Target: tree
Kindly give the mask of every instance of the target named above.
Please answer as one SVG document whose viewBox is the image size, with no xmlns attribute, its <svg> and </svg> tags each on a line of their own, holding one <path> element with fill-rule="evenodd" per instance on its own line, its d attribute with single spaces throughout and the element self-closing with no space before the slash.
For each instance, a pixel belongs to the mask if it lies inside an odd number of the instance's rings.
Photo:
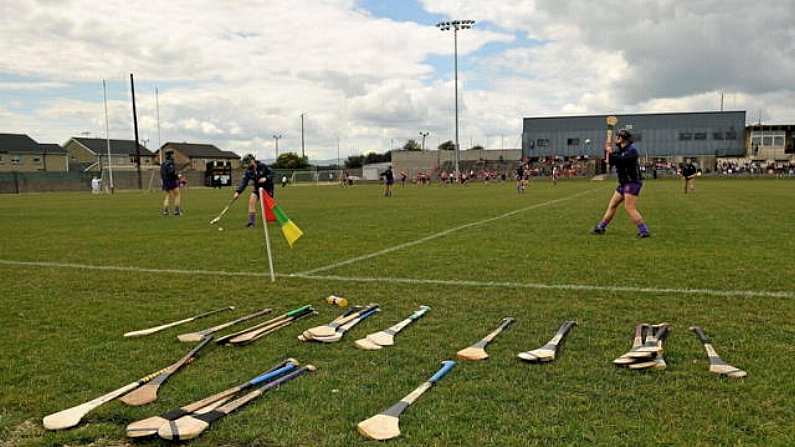
<svg viewBox="0 0 795 447">
<path fill-rule="evenodd" d="M 349 169 L 361 168 L 364 163 L 364 155 L 353 155 L 349 156 L 345 162 L 345 167 Z"/>
<path fill-rule="evenodd" d="M 364 163 L 367 164 L 380 163 L 387 162 L 391 162 L 391 152 L 387 152 L 383 154 L 381 154 L 374 152 L 369 152 L 365 157 Z"/>
<path fill-rule="evenodd" d="M 455 150 L 455 144 L 453 141 L 449 140 L 442 143 L 438 146 L 439 151 L 440 150 Z"/>
<path fill-rule="evenodd" d="M 306 158 L 301 157 L 295 153 L 291 152 L 287 152 L 279 155 L 276 162 L 271 166 L 278 169 L 302 169 L 307 168 L 309 164 Z"/>
<path fill-rule="evenodd" d="M 483 146 L 479 145 L 474 145 L 474 146 L 469 149 L 471 150 L 484 150 Z"/>
<path fill-rule="evenodd" d="M 402 150 L 409 151 L 420 151 L 423 149 L 422 148 L 419 143 L 418 143 L 413 139 L 409 139 L 403 147 Z"/>
</svg>

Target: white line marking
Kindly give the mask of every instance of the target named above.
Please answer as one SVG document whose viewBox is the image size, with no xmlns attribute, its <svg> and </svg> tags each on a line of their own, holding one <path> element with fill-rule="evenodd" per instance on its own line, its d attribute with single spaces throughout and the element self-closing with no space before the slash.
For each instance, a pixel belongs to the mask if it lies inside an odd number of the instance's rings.
<svg viewBox="0 0 795 447">
<path fill-rule="evenodd" d="M 512 211 L 493 217 L 465 224 L 412 241 L 401 244 L 372 253 L 360 256 L 325 266 L 302 272 L 294 273 L 295 276 L 304 275 L 310 275 L 320 272 L 335 269 L 342 266 L 383 255 L 395 251 L 416 245 L 438 238 L 442 237 L 454 232 L 491 222 L 515 215 L 523 212 L 542 207 L 573 199 L 580 196 L 598 190 L 592 189 L 587 191 L 582 192 L 569 196 L 533 205 Z"/>
<path fill-rule="evenodd" d="M 558 290 L 569 290 L 660 294 L 703 295 L 733 297 L 795 298 L 795 293 L 784 291 L 764 291 L 666 288 L 622 286 L 605 286 L 581 284 L 555 284 L 475 281 L 463 280 L 445 280 L 402 278 L 378 278 L 293 274 L 285 274 L 276 273 L 277 277 L 318 281 L 332 281 L 378 283 L 418 284 L 463 287 L 504 288 Z M 238 276 L 269 278 L 268 273 L 201 270 L 164 269 L 125 266 L 106 266 L 69 263 L 21 261 L 4 260 L 0 259 L 0 265 L 4 265 L 28 267 L 43 267 L 141 273 L 167 273 L 185 275 L 210 275 L 240 277 Z"/>
</svg>

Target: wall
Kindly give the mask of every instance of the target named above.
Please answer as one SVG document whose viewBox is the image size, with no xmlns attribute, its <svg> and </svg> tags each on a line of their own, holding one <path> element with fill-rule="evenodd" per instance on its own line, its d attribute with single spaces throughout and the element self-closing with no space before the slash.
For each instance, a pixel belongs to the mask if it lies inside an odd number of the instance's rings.
<svg viewBox="0 0 795 447">
<path fill-rule="evenodd" d="M 435 177 L 439 166 L 454 165 L 454 151 L 435 150 L 433 151 L 392 151 L 392 163 L 393 169 L 396 173 L 405 172 L 412 178 L 419 171 L 426 172 L 431 171 Z M 469 165 L 473 164 L 465 162 L 477 162 L 481 161 L 498 162 L 501 160 L 508 163 L 512 163 L 521 159 L 521 149 L 506 149 L 504 150 L 466 150 L 460 151 L 460 161 Z"/>
<path fill-rule="evenodd" d="M 30 154 L 32 153 L 16 154 L 2 153 L 0 156 L 0 172 L 10 172 L 14 171 L 25 172 L 37 172 L 44 171 L 45 156 L 41 154 Z M 46 157 L 46 167 L 48 172 L 66 172 L 66 154 L 48 154 Z M 20 164 L 12 164 L 11 159 L 17 156 L 20 157 Z"/>
<path fill-rule="evenodd" d="M 0 193 L 56 192 L 61 191 L 84 191 L 89 192 L 91 179 L 99 173 L 87 172 L 71 171 L 73 172 L 0 172 Z M 113 176 L 115 190 L 133 190 L 138 188 L 137 172 L 133 171 L 114 171 Z M 159 191 L 161 187 L 159 171 L 142 171 L 141 181 L 143 190 L 150 190 Z M 204 172 L 186 172 L 188 187 L 204 187 Z M 236 187 L 241 178 L 241 171 L 232 171 L 232 186 Z M 108 182 L 107 172 L 105 172 L 106 177 L 103 181 L 103 186 L 107 186 Z"/>
</svg>

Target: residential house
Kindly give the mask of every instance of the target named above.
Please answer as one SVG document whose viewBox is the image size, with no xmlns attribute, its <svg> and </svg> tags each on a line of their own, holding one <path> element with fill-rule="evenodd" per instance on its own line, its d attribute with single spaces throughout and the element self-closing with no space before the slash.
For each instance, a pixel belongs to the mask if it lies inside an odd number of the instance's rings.
<svg viewBox="0 0 795 447">
<path fill-rule="evenodd" d="M 231 166 L 232 171 L 240 168 L 240 156 L 233 152 L 229 151 L 224 151 L 211 144 L 182 143 L 168 142 L 161 147 L 155 154 L 155 158 L 159 160 L 161 151 L 164 153 L 173 152 L 176 166 L 181 171 L 185 170 L 194 171 L 207 171 L 209 167 L 222 165 L 223 166 Z"/>
<path fill-rule="evenodd" d="M 64 146 L 69 155 L 71 163 L 81 163 L 84 171 L 102 171 L 108 163 L 108 140 L 101 138 L 94 138 L 72 137 Z M 110 139 L 110 161 L 114 170 L 136 170 L 136 151 L 135 140 L 124 140 Z M 153 153 L 143 145 L 139 143 L 140 163 L 142 169 L 156 169 L 155 157 Z"/>
<path fill-rule="evenodd" d="M 63 172 L 68 171 L 67 154 L 64 148 L 56 144 L 40 144 L 27 135 L 21 134 L 0 133 L 0 172 L 39 172 L 54 171 Z"/>
</svg>

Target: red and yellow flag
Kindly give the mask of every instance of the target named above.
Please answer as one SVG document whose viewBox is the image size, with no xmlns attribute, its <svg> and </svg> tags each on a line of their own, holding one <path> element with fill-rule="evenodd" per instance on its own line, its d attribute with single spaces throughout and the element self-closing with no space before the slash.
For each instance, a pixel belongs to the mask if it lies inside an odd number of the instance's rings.
<svg viewBox="0 0 795 447">
<path fill-rule="evenodd" d="M 287 241 L 291 248 L 295 241 L 299 239 L 303 234 L 300 228 L 294 223 L 290 219 L 284 212 L 275 202 L 273 198 L 261 187 L 259 193 L 264 212 L 263 219 L 267 222 L 271 222 L 275 221 L 279 223 L 283 234 Z"/>
</svg>

